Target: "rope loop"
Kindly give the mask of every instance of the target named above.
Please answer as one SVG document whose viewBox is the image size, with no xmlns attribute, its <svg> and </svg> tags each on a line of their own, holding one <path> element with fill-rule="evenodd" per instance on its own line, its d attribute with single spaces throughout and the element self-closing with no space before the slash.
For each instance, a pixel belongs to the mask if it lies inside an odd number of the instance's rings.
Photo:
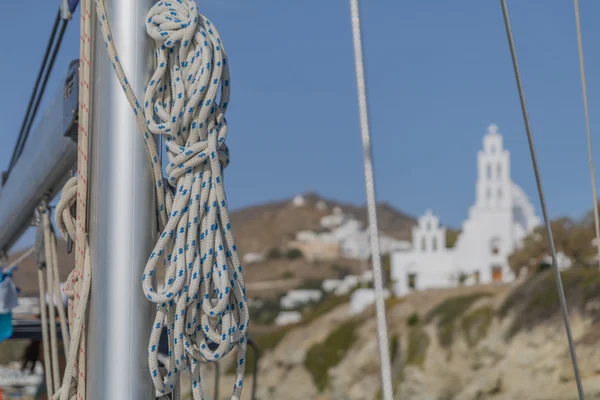
<svg viewBox="0 0 600 400">
<path fill-rule="evenodd" d="M 169 183 L 176 182 L 183 174 L 192 172 L 194 168 L 201 164 L 205 165 L 205 161 L 209 160 L 209 154 L 217 154 L 222 169 L 229 165 L 229 152 L 228 147 L 224 143 L 215 150 L 208 151 L 209 144 L 208 141 L 200 141 L 193 144 L 188 147 L 178 146 L 172 141 L 169 141 L 165 144 L 170 155 L 171 160 L 166 169 L 167 177 Z"/>
<path fill-rule="evenodd" d="M 166 47 L 173 48 L 185 38 L 188 40 L 193 36 L 198 19 L 198 13 L 196 5 L 194 3 L 178 1 L 163 1 L 156 4 L 146 22 L 146 28 L 149 35 L 158 43 L 164 43 Z"/>
<path fill-rule="evenodd" d="M 74 242 L 76 233 L 76 218 L 71 214 L 71 210 L 77 199 L 77 185 L 78 179 L 76 176 L 70 178 L 63 187 L 61 196 L 57 204 L 55 213 L 56 215 L 55 219 L 57 228 L 63 238 L 67 241 L 70 237 Z"/>
<path fill-rule="evenodd" d="M 76 232 L 76 218 L 71 211 L 77 200 L 77 185 L 78 179 L 76 176 L 70 178 L 64 185 L 61 196 L 56 207 L 55 216 L 56 226 L 62 237 L 66 240 L 70 238 L 75 242 Z M 63 291 L 69 299 L 73 299 L 76 294 L 75 288 L 80 279 L 80 271 L 76 268 L 69 273 L 64 286 Z"/>
</svg>

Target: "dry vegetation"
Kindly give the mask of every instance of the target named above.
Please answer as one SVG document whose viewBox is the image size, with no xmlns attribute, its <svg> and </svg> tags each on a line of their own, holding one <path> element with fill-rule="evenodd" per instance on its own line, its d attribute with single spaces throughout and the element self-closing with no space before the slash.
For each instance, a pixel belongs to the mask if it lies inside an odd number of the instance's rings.
<svg viewBox="0 0 600 400">
<path fill-rule="evenodd" d="M 546 270 L 535 275 L 511 292 L 499 310 L 499 316 L 504 317 L 512 313 L 515 317 L 508 335 L 511 336 L 524 329 L 530 329 L 538 324 L 560 315 L 560 304 L 553 270 Z M 596 268 L 580 268 L 564 270 L 561 274 L 569 311 L 578 311 L 582 313 L 590 313 L 588 307 L 592 301 L 600 301 L 600 271 Z M 597 311 L 592 317 L 596 320 L 600 319 L 600 315 Z"/>
</svg>

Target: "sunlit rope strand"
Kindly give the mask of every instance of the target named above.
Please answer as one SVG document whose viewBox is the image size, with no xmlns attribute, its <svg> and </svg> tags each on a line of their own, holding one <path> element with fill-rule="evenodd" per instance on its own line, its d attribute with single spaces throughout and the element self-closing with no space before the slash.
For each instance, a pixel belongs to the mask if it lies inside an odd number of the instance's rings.
<svg viewBox="0 0 600 400">
<path fill-rule="evenodd" d="M 229 153 L 225 144 L 227 125 L 224 114 L 228 105 L 230 83 L 226 54 L 218 32 L 209 20 L 198 13 L 195 3 L 189 0 L 160 1 L 151 8 L 145 21 L 148 34 L 154 39 L 156 69 L 147 87 L 143 107 L 138 101 L 120 64 L 102 0 L 97 0 L 97 14 L 108 53 L 118 78 L 135 113 L 153 166 L 157 199 L 160 235 L 145 269 L 142 279 L 143 289 L 148 299 L 157 304 L 157 313 L 152 329 L 149 346 L 149 360 L 150 372 L 158 394 L 167 394 L 173 391 L 181 372 L 191 367 L 193 398 L 202 399 L 199 364 L 200 360 L 219 361 L 237 346 L 236 375 L 232 399 L 240 399 L 243 382 L 249 318 L 241 265 L 232 231 L 223 184 L 223 168 L 229 164 Z M 169 179 L 163 180 L 157 149 L 151 134 L 164 135 L 169 163 L 166 170 Z M 163 329 L 168 331 L 169 357 L 164 376 L 159 369 L 157 356 L 159 340 Z M 161 288 L 152 287 L 157 265 L 162 260 L 165 271 L 165 282 Z"/>
<path fill-rule="evenodd" d="M 50 218 L 48 214 L 49 210 L 44 210 L 41 215 L 41 228 L 43 232 L 43 238 L 44 248 L 40 251 L 44 251 L 45 257 L 46 280 L 48 287 L 48 299 L 46 304 L 46 298 L 40 305 L 45 308 L 48 307 L 49 313 L 50 341 L 51 371 L 46 371 L 46 379 L 52 379 L 54 388 L 58 388 L 60 384 L 58 356 L 58 348 L 56 324 L 56 314 L 54 296 L 55 298 L 55 284 L 57 287 L 60 283 L 55 281 L 53 271 L 53 260 L 51 246 L 51 235 Z"/>
<path fill-rule="evenodd" d="M 3 271 L 4 274 L 8 274 L 12 272 L 17 268 L 18 268 L 18 265 L 26 259 L 36 251 L 35 245 L 24 252 L 6 268 Z"/>
<path fill-rule="evenodd" d="M 388 345 L 388 337 L 384 298 L 379 240 L 379 231 L 377 222 L 375 194 L 368 114 L 366 87 L 360 25 L 359 5 L 357 0 L 350 0 L 354 50 L 359 109 L 364 162 L 364 169 L 368 212 L 370 245 L 373 267 L 373 277 L 375 289 L 377 325 L 383 400 L 393 400 L 393 391 L 391 373 L 391 366 Z"/>
<path fill-rule="evenodd" d="M 53 393 L 54 389 L 52 375 L 52 365 L 50 353 L 50 343 L 48 322 L 47 309 L 45 302 L 45 298 L 46 290 L 44 272 L 40 266 L 38 266 L 38 281 L 40 305 L 40 313 L 42 329 L 42 337 L 44 360 L 44 368 L 46 388 L 48 393 Z"/>
<path fill-rule="evenodd" d="M 574 0 L 575 15 L 578 44 L 578 48 L 583 100 L 587 135 L 587 140 L 589 164 L 592 190 L 594 220 L 596 236 L 597 256 L 597 262 L 600 262 L 600 226 L 598 206 L 598 201 L 592 151 L 591 134 L 589 115 L 589 110 L 587 96 L 587 89 L 584 64 L 584 58 L 582 41 L 579 4 L 579 0 Z"/>
<path fill-rule="evenodd" d="M 73 299 L 70 303 L 70 312 L 73 316 L 70 321 L 74 319 L 78 324 L 81 317 L 79 337 L 71 342 L 77 346 L 77 358 L 71 366 L 75 382 L 71 383 L 71 390 L 75 387 L 78 400 L 86 399 L 86 356 L 87 352 L 86 343 L 86 329 L 85 316 L 91 283 L 91 261 L 89 257 L 90 252 L 87 231 L 88 177 L 90 132 L 91 128 L 91 90 L 92 84 L 91 66 L 93 31 L 92 26 L 96 23 L 92 20 L 93 4 L 92 0 L 82 0 L 80 7 L 81 13 L 80 32 L 80 66 L 78 147 L 76 203 L 76 217 L 75 250 L 76 268 L 69 281 L 72 286 L 69 288 L 73 294 Z M 67 382 L 63 382 L 63 393 L 61 393 L 61 400 L 66 399 Z M 75 354 L 76 349 L 70 349 L 70 354 Z M 64 217 L 68 218 L 67 213 L 63 213 Z"/>
<path fill-rule="evenodd" d="M 68 330 L 68 326 L 66 313 L 62 299 L 62 293 L 60 285 L 60 277 L 58 267 L 57 244 L 56 235 L 50 221 L 50 214 L 48 217 L 48 221 L 47 221 L 50 238 L 49 247 L 50 245 L 50 262 L 48 264 L 51 270 L 54 281 L 54 293 L 55 303 L 57 307 L 61 329 L 61 335 L 65 356 L 65 360 L 68 356 L 68 351 L 70 343 L 70 336 Z M 50 210 L 46 211 L 49 214 Z"/>
<path fill-rule="evenodd" d="M 507 7 L 506 0 L 500 0 L 502 9 L 506 32 L 514 71 L 528 142 L 541 206 L 547 232 L 554 273 L 561 306 L 562 315 L 566 332 L 573 369 L 578 391 L 579 400 L 584 400 L 584 395 L 570 324 L 567 306 L 561 277 L 557 262 L 556 251 L 545 199 L 532 135 L 521 78 Z"/>
<path fill-rule="evenodd" d="M 38 258 L 38 277 L 42 331 L 44 358 L 44 368 L 47 393 L 53 394 L 60 384 L 60 368 L 58 354 L 58 339 L 55 314 L 55 305 L 58 306 L 59 318 L 64 340 L 70 340 L 66 326 L 66 319 L 62 305 L 62 301 L 54 301 L 61 298 L 57 262 L 55 237 L 50 220 L 50 210 L 43 205 L 39 209 L 38 234 L 38 243 L 35 248 L 39 251 Z"/>
<path fill-rule="evenodd" d="M 44 256 L 47 272 L 47 280 L 52 283 L 48 283 L 48 296 L 51 296 L 52 302 L 50 309 L 56 308 L 58 314 L 65 357 L 68 357 L 68 353 L 70 338 L 68 330 L 66 313 L 62 299 L 62 293 L 60 285 L 60 277 L 58 269 L 58 264 L 56 235 L 51 223 L 50 212 L 50 208 L 45 208 L 41 214 L 40 223 L 40 227 L 43 233 L 43 246 Z M 51 351 L 58 353 L 57 336 L 55 329 L 53 334 L 51 329 L 51 334 L 56 338 L 51 340 L 57 343 L 51 345 L 56 347 Z M 59 372 L 58 359 L 53 356 L 53 361 L 56 365 L 57 375 L 55 379 L 59 379 Z M 50 320 L 52 321 L 54 317 L 50 314 Z M 58 381 L 54 386 L 59 387 Z"/>
</svg>

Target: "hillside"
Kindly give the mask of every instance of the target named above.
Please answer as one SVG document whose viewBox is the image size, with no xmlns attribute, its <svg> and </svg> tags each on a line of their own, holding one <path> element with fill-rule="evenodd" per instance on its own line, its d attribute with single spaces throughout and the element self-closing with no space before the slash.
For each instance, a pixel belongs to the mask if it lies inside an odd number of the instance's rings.
<svg viewBox="0 0 600 400">
<path fill-rule="evenodd" d="M 321 227 L 319 222 L 322 217 L 330 214 L 335 207 L 339 207 L 344 213 L 352 216 L 367 226 L 368 220 L 366 206 L 359 206 L 325 198 L 315 193 L 302 194 L 305 202 L 303 206 L 297 208 L 293 203 L 293 199 L 273 202 L 248 207 L 232 212 L 231 216 L 238 245 L 242 253 L 266 251 L 273 247 L 282 246 L 294 238 L 296 233 L 301 230 L 319 230 Z M 415 219 L 385 203 L 380 203 L 377 208 L 380 230 L 384 233 L 399 240 L 411 240 L 411 228 L 415 223 Z M 325 206 L 325 210 L 317 207 L 318 203 Z"/>
<path fill-rule="evenodd" d="M 416 292 L 402 299 L 388 302 L 387 313 L 395 400 L 576 400 L 577 394 L 552 271 L 544 271 L 523 282 L 516 282 L 511 285 L 496 285 Z M 257 400 L 298 399 L 339 400 L 381 400 L 375 317 L 372 308 L 357 316 L 350 316 L 348 304 L 342 301 L 322 308 L 319 313 L 306 314 L 305 319 L 296 325 L 264 333 L 254 332 L 252 339 L 261 347 L 257 393 Z M 586 398 L 600 398 L 600 370 L 598 364 L 600 337 L 597 326 L 600 319 L 600 272 L 595 269 L 574 268 L 563 272 L 567 300 L 571 306 L 571 320 Z M 229 374 L 221 377 L 221 394 L 233 384 L 234 377 Z M 248 377 L 242 400 L 250 400 L 252 378 Z M 202 380 L 212 382 L 212 371 L 206 370 Z M 212 387 L 207 386 L 208 395 L 212 394 Z"/>
</svg>

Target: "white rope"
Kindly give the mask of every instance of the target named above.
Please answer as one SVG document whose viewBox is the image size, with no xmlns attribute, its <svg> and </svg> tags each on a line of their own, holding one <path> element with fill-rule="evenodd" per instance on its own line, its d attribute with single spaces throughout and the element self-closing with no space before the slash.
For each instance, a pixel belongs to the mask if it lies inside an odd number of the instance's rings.
<svg viewBox="0 0 600 400">
<path fill-rule="evenodd" d="M 57 307 L 64 341 L 69 342 L 69 337 L 64 309 L 61 302 L 57 305 L 55 299 L 61 298 L 56 248 L 56 239 L 50 222 L 49 209 L 45 207 L 40 213 L 38 228 L 39 239 L 43 247 L 34 246 L 19 256 L 4 272 L 13 271 L 19 263 L 23 261 L 37 250 L 43 253 L 44 264 L 38 265 L 38 281 L 44 360 L 46 388 L 48 393 L 53 393 L 54 389 L 59 387 L 60 379 L 60 367 L 58 355 L 58 337 L 56 327 L 55 305 Z M 64 349 L 68 348 L 68 343 L 64 343 Z"/>
<path fill-rule="evenodd" d="M 147 31 L 156 43 L 156 69 L 147 89 L 143 108 L 136 99 L 120 64 L 102 0 L 96 0 L 97 15 L 108 52 L 117 76 L 136 115 L 147 146 L 154 173 L 161 234 L 147 265 L 142 279 L 143 289 L 149 300 L 157 304 L 157 314 L 153 326 L 149 346 L 150 372 L 158 393 L 164 395 L 172 392 L 181 372 L 191 367 L 193 398 L 203 399 L 200 378 L 199 364 L 202 360 L 219 361 L 237 345 L 237 370 L 232 399 L 240 398 L 243 383 L 248 324 L 249 320 L 242 271 L 231 227 L 223 184 L 223 169 L 229 162 L 226 144 L 227 124 L 224 117 L 229 95 L 229 75 L 226 55 L 219 35 L 210 21 L 198 13 L 193 1 L 158 2 L 149 12 L 146 22 Z M 149 134 L 164 135 L 170 163 L 167 168 L 168 180 L 163 179 L 156 144 Z M 158 344 L 161 333 L 166 327 L 169 340 L 169 360 L 162 375 L 158 367 Z M 162 288 L 154 288 L 152 282 L 159 259 L 163 260 L 166 281 Z M 68 215 L 68 206 L 63 204 L 59 211 Z M 66 225 L 58 224 L 62 233 Z M 74 326 L 72 344 L 77 332 Z"/>
<path fill-rule="evenodd" d="M 598 206 L 598 201 L 593 161 L 591 134 L 588 103 L 587 96 L 587 89 L 584 65 L 584 60 L 582 40 L 580 19 L 579 4 L 579 0 L 574 0 L 577 36 L 578 42 L 578 47 L 580 70 L 585 117 L 587 136 L 587 141 L 589 165 L 591 179 L 593 202 L 593 208 L 595 228 L 597 252 L 597 262 L 600 262 L 600 226 Z"/>
<path fill-rule="evenodd" d="M 358 0 L 350 0 L 357 86 L 364 162 L 364 168 L 369 225 L 370 246 L 371 250 L 376 303 L 376 313 L 381 375 L 383 400 L 393 400 L 393 389 L 391 373 L 391 366 L 388 345 L 388 337 L 384 297 L 379 239 L 379 231 L 377 223 L 376 206 L 371 147 L 370 140 L 367 100 L 360 23 L 359 7 Z"/>
<path fill-rule="evenodd" d="M 50 213 L 50 209 L 46 208 L 41 215 L 41 228 L 43 232 L 44 253 L 46 265 L 48 285 L 48 302 L 50 305 L 50 320 L 55 321 L 54 307 L 58 312 L 64 351 L 67 358 L 68 350 L 70 341 L 67 324 L 67 319 L 62 299 L 62 295 L 60 285 L 60 277 L 58 268 L 57 245 L 55 233 L 51 223 Z M 56 328 L 56 324 L 51 324 L 51 336 L 53 335 L 54 339 L 50 338 L 56 353 L 58 350 Z M 55 378 L 55 386 L 58 387 L 59 378 L 58 377 L 58 367 L 57 368 L 57 375 Z M 58 356 L 53 355 L 53 362 L 58 366 Z"/>
<path fill-rule="evenodd" d="M 38 280 L 40 303 L 40 308 L 42 332 L 42 338 L 44 358 L 44 366 L 46 389 L 48 394 L 54 393 L 54 388 L 52 376 L 52 364 L 50 354 L 50 343 L 47 310 L 45 299 L 46 290 L 45 285 L 45 278 L 41 266 L 38 267 Z"/>
<path fill-rule="evenodd" d="M 42 332 L 45 370 L 47 390 L 50 395 L 60 387 L 60 366 L 58 354 L 58 338 L 56 324 L 55 306 L 58 310 L 61 332 L 64 344 L 65 356 L 69 347 L 69 335 L 67 327 L 67 322 L 60 289 L 60 278 L 58 272 L 58 267 L 56 247 L 56 237 L 52 228 L 49 208 L 40 211 L 38 230 L 40 245 L 39 250 L 43 255 L 43 264 L 39 264 L 38 274 Z M 47 270 L 44 276 L 43 269 Z"/>
<path fill-rule="evenodd" d="M 60 368 L 58 356 L 58 341 L 55 318 L 55 298 L 61 298 L 60 287 L 60 280 L 58 272 L 56 248 L 56 239 L 50 223 L 49 210 L 45 209 L 41 214 L 38 228 L 43 236 L 43 248 L 38 249 L 44 252 L 45 265 L 38 265 L 38 280 L 40 307 L 44 360 L 44 366 L 46 378 L 46 388 L 49 393 L 53 393 L 53 388 L 58 388 L 60 380 Z M 66 317 L 61 302 L 58 306 L 59 317 L 64 344 L 65 352 L 68 345 L 69 337 L 67 329 Z M 33 246 L 18 257 L 9 267 L 4 270 L 5 274 L 12 271 L 24 260 L 36 251 L 36 246 Z M 52 299 L 52 303 L 46 301 L 46 298 Z M 46 270 L 46 275 L 42 269 Z"/>
<path fill-rule="evenodd" d="M 68 357 L 68 353 L 70 342 L 70 336 L 68 330 L 68 323 L 63 301 L 62 300 L 62 293 L 60 285 L 60 278 L 58 266 L 57 247 L 56 235 L 53 229 L 50 229 L 50 238 L 51 262 L 52 260 L 51 267 L 55 283 L 54 297 L 54 301 L 57 307 L 61 329 L 61 333 L 65 358 Z M 49 227 L 51 227 L 49 215 L 48 220 Z"/>
<path fill-rule="evenodd" d="M 8 274 L 14 271 L 18 266 L 18 265 L 26 259 L 35 252 L 36 248 L 33 246 L 24 252 L 14 261 L 6 268 L 3 271 L 4 274 Z"/>
<path fill-rule="evenodd" d="M 48 286 L 48 302 L 45 301 L 46 294 L 45 293 L 41 305 L 44 309 L 48 306 L 49 312 L 50 342 L 51 364 L 51 371 L 46 371 L 46 380 L 52 379 L 54 389 L 60 386 L 58 354 L 58 347 L 56 326 L 55 303 L 54 301 L 55 293 L 54 287 L 60 283 L 55 281 L 53 271 L 53 260 L 51 246 L 51 233 L 50 220 L 47 209 L 41 214 L 41 229 L 43 230 L 44 242 L 44 249 L 46 265 L 46 279 Z"/>
</svg>

